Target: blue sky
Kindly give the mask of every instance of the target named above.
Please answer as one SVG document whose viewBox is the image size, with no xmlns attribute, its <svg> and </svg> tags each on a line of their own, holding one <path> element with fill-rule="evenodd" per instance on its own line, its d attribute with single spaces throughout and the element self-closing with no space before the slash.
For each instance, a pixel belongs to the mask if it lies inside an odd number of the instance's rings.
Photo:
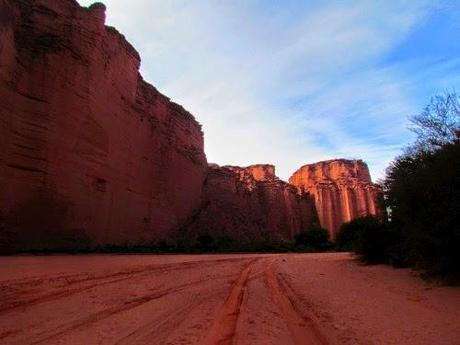
<svg viewBox="0 0 460 345">
<path fill-rule="evenodd" d="M 460 1 L 398 0 L 351 1 L 199 0 L 135 0 L 131 1 L 107 0 L 107 24 L 117 27 L 138 50 L 142 58 L 141 71 L 144 78 L 173 100 L 189 110 L 203 126 L 208 161 L 220 164 L 248 165 L 258 163 L 275 163 L 279 177 L 287 179 L 299 166 L 321 160 L 336 158 L 359 158 L 368 162 L 373 179 L 382 178 L 385 166 L 414 138 L 407 128 L 407 117 L 421 111 L 431 96 L 449 89 L 460 89 Z M 85 7 L 94 1 L 78 0 Z"/>
</svg>

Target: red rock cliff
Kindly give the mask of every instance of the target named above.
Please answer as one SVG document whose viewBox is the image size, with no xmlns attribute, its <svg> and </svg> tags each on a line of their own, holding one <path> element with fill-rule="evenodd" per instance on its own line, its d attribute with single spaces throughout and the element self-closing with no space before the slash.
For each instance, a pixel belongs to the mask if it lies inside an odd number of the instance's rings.
<svg viewBox="0 0 460 345">
<path fill-rule="evenodd" d="M 296 188 L 276 177 L 274 165 L 255 165 L 247 167 L 225 166 L 210 165 L 204 187 L 204 203 L 202 208 L 185 230 L 193 236 L 202 233 L 212 234 L 216 237 L 224 236 L 241 241 L 259 240 L 265 238 L 280 240 L 291 240 L 300 231 L 309 229 L 317 222 L 317 218 L 313 202 L 308 194 L 297 192 Z"/>
<path fill-rule="evenodd" d="M 151 241 L 167 236 L 170 231 L 183 223 L 201 204 L 202 185 L 207 168 L 201 128 L 192 115 L 144 82 L 139 73 L 140 57 L 132 46 L 114 29 L 104 25 L 105 7 L 101 4 L 82 9 L 75 0 L 0 0 L 0 212 L 10 213 L 32 199 L 44 194 L 62 204 L 61 213 L 67 227 L 88 234 L 92 242 L 97 244 Z"/>
<path fill-rule="evenodd" d="M 351 160 L 337 159 L 310 164 L 303 166 L 290 177 L 289 182 L 293 185 L 297 187 L 299 191 L 310 193 L 314 198 L 319 219 L 322 227 L 328 229 L 332 238 L 335 238 L 336 234 L 342 223 L 347 222 L 355 218 L 366 215 L 375 215 L 378 213 L 377 200 L 379 189 L 371 180 L 367 165 L 362 160 Z"/>
</svg>

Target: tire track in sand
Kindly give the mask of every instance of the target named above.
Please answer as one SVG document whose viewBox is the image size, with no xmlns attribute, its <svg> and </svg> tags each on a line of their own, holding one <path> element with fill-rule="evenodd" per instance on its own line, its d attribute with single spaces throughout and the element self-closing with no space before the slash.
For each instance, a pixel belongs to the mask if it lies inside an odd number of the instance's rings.
<svg viewBox="0 0 460 345">
<path fill-rule="evenodd" d="M 125 301 L 121 304 L 92 314 L 85 317 L 63 325 L 55 329 L 53 333 L 42 336 L 30 343 L 32 345 L 47 343 L 50 340 L 64 335 L 70 332 L 82 329 L 89 325 L 106 319 L 119 313 L 130 310 L 168 295 L 183 291 L 195 286 L 200 285 L 208 279 L 200 279 L 200 280 L 168 288 L 149 294 Z"/>
<path fill-rule="evenodd" d="M 0 314 L 6 312 L 23 308 L 28 308 L 35 305 L 52 301 L 90 290 L 94 288 L 99 288 L 105 285 L 117 283 L 142 276 L 147 276 L 159 270 L 163 273 L 171 271 L 186 270 L 196 268 L 202 269 L 205 266 L 214 266 L 217 264 L 225 264 L 231 261 L 239 261 L 245 259 L 219 259 L 203 263 L 202 261 L 193 261 L 179 264 L 153 265 L 140 269 L 129 270 L 116 272 L 110 274 L 93 277 L 89 277 L 68 282 L 66 286 L 62 286 L 60 290 L 49 293 L 45 293 L 38 296 L 30 297 L 22 300 L 12 301 L 6 301 L 4 305 L 0 300 Z M 36 281 L 31 281 L 27 284 L 31 286 L 35 285 Z M 74 287 L 79 284 L 85 285 L 84 286 Z"/>
<path fill-rule="evenodd" d="M 160 316 L 142 325 L 117 341 L 112 345 L 130 345 L 135 344 L 139 345 L 164 344 L 173 344 L 172 342 L 166 341 L 173 331 L 188 319 L 190 313 L 194 311 L 201 304 L 206 303 L 206 300 L 214 295 L 219 295 L 215 292 L 207 293 L 208 294 L 197 295 L 190 298 L 189 303 L 185 303 L 177 309 L 167 310 Z"/>
<path fill-rule="evenodd" d="M 281 286 L 277 276 L 274 272 L 272 266 L 275 261 L 271 261 L 265 268 L 265 275 L 266 281 L 271 293 L 273 300 L 279 308 L 285 321 L 286 321 L 292 342 L 296 345 L 328 345 L 328 343 L 316 328 L 312 321 L 299 313 L 297 311 L 288 295 L 282 286 Z"/>
<path fill-rule="evenodd" d="M 238 318 L 241 312 L 241 308 L 244 297 L 249 276 L 251 271 L 252 265 L 256 260 L 252 260 L 240 273 L 239 277 L 232 287 L 223 305 L 220 309 L 203 343 L 205 345 L 230 345 L 235 343 L 234 340 L 237 326 Z"/>
</svg>

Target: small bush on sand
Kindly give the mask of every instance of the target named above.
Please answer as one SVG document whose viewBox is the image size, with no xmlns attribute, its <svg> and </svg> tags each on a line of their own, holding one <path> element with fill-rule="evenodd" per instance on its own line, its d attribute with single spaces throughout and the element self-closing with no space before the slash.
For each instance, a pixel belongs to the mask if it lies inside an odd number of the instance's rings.
<svg viewBox="0 0 460 345">
<path fill-rule="evenodd" d="M 298 247 L 312 248 L 316 251 L 321 251 L 326 250 L 331 248 L 331 244 L 330 244 L 328 231 L 324 229 L 320 228 L 313 228 L 306 231 L 301 232 L 295 236 L 295 246 Z"/>
<path fill-rule="evenodd" d="M 214 238 L 209 234 L 201 234 L 197 239 L 197 249 L 201 252 L 208 252 L 216 250 L 217 248 Z"/>
<path fill-rule="evenodd" d="M 365 216 L 353 220 L 342 225 L 338 234 L 336 241 L 336 249 L 342 251 L 355 251 L 360 257 L 363 262 L 369 264 L 388 263 L 390 252 L 397 241 L 394 234 L 388 224 L 372 216 Z"/>
</svg>

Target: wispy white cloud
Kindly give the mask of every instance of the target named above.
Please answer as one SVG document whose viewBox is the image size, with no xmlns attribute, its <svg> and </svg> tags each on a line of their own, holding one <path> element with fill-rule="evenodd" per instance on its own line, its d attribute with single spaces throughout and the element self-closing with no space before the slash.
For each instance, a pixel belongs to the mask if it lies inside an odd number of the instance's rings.
<svg viewBox="0 0 460 345">
<path fill-rule="evenodd" d="M 275 163 L 280 176 L 285 179 L 301 165 L 319 160 L 337 157 L 362 158 L 369 163 L 374 178 L 381 176 L 384 167 L 399 151 L 400 146 L 409 141 L 406 116 L 418 111 L 421 102 L 415 97 L 417 84 L 422 82 L 418 75 L 408 74 L 407 66 L 394 62 L 390 65 L 384 63 L 385 56 L 427 19 L 435 4 L 431 1 L 338 1 L 321 4 L 302 1 L 228 1 L 142 0 L 132 1 L 106 0 L 108 24 L 116 26 L 139 51 L 143 60 L 141 68 L 145 78 L 174 100 L 192 112 L 203 125 L 205 134 L 205 148 L 209 162 L 243 165 L 258 163 Z M 424 70 L 425 74 L 437 67 L 430 65 Z M 91 4 L 90 0 L 78 0 L 83 5 Z"/>
</svg>

